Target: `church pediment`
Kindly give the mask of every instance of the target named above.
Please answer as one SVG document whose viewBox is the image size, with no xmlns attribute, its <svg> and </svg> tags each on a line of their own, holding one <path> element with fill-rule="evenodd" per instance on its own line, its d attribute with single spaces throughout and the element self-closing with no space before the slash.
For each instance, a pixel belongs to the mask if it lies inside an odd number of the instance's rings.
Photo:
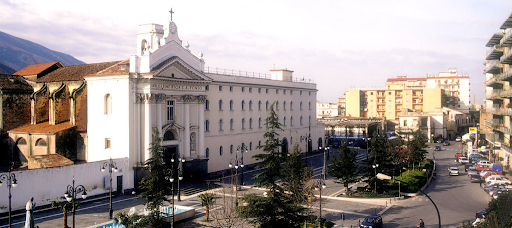
<svg viewBox="0 0 512 228">
<path fill-rule="evenodd" d="M 210 81 L 211 79 L 199 71 L 190 66 L 178 57 L 174 56 L 161 63 L 152 69 L 154 77 L 168 78 L 170 79 L 193 80 L 205 80 Z"/>
</svg>

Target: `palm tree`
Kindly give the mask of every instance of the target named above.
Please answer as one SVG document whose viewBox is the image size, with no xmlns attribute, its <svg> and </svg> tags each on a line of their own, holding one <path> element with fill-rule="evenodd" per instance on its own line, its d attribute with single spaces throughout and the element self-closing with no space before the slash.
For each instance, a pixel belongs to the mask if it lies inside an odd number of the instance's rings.
<svg viewBox="0 0 512 228">
<path fill-rule="evenodd" d="M 68 228 L 67 223 L 67 213 L 72 210 L 73 202 L 75 203 L 75 208 L 77 208 L 81 205 L 80 204 L 78 201 L 68 202 L 65 200 L 63 201 L 52 201 L 52 202 L 51 206 L 55 208 L 61 209 L 63 212 L 63 226 L 64 228 Z M 64 199 L 64 197 L 61 197 L 61 199 Z"/>
<path fill-rule="evenodd" d="M 201 206 L 205 207 L 206 213 L 206 221 L 209 221 L 209 213 L 210 205 L 211 207 L 214 203 L 214 200 L 215 198 L 213 193 L 202 193 L 204 194 L 200 194 L 199 196 L 201 200 Z"/>
</svg>

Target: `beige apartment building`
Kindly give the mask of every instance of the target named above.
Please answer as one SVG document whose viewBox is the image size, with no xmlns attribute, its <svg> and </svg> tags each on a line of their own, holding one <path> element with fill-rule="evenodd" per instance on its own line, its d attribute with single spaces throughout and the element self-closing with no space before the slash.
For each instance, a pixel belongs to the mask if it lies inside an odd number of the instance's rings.
<svg viewBox="0 0 512 228">
<path fill-rule="evenodd" d="M 485 117 L 485 125 L 482 125 L 482 129 L 478 133 L 485 133 L 485 139 L 496 147 L 497 160 L 503 160 L 503 165 L 510 165 L 510 157 L 512 150 L 510 146 L 512 131 L 511 121 L 512 111 L 512 106 L 510 102 L 512 98 L 512 94 L 510 86 L 512 79 L 512 13 L 500 27 L 502 31 L 492 35 L 490 39 L 486 45 L 489 49 L 486 55 L 485 71 L 486 75 L 486 109 L 482 111 L 482 118 Z"/>
<path fill-rule="evenodd" d="M 437 108 L 443 107 L 444 97 L 444 91 L 441 89 L 429 89 L 425 88 L 411 89 L 395 89 L 367 90 L 353 89 L 346 92 L 346 115 L 353 117 L 384 117 L 388 119 L 397 119 L 400 115 L 401 109 L 408 109 L 425 112 L 433 112 Z"/>
</svg>

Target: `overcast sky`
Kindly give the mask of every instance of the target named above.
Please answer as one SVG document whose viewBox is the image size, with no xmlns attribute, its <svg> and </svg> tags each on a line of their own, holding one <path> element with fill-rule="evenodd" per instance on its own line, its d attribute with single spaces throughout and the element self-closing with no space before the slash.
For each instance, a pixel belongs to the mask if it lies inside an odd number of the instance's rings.
<svg viewBox="0 0 512 228">
<path fill-rule="evenodd" d="M 334 102 L 350 88 L 383 88 L 386 79 L 402 75 L 410 77 L 424 77 L 457 68 L 458 73 L 471 76 L 471 103 L 475 94 L 477 103 L 482 103 L 485 97 L 484 70 L 485 55 L 488 48 L 484 46 L 512 12 L 512 1 L 508 0 L 406 0 L 402 1 L 370 0 L 361 1 L 349 0 L 332 0 L 304 1 L 300 0 L 216 1 L 127 1 L 105 0 L 72 1 L 66 0 L 0 0 L 0 31 L 41 44 L 53 50 L 69 54 L 80 60 L 89 63 L 122 60 L 136 53 L 136 36 L 138 25 L 148 23 L 168 24 L 170 8 L 174 10 L 173 21 L 177 24 L 180 40 L 188 41 L 193 54 L 203 51 L 206 67 L 221 68 L 268 74 L 271 69 L 293 69 L 295 77 L 311 79 L 317 84 L 318 100 Z"/>
</svg>

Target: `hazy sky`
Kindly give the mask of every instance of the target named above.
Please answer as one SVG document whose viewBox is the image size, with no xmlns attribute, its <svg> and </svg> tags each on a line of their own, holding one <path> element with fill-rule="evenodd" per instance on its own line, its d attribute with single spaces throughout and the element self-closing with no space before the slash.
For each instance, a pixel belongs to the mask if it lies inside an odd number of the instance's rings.
<svg viewBox="0 0 512 228">
<path fill-rule="evenodd" d="M 126 59 L 136 53 L 136 35 L 139 24 L 151 23 L 168 24 L 170 8 L 174 10 L 173 21 L 177 24 L 180 40 L 188 41 L 193 54 L 203 52 L 207 67 L 266 73 L 275 68 L 293 70 L 295 77 L 311 79 L 317 83 L 318 100 L 334 102 L 350 88 L 383 88 L 386 79 L 402 75 L 410 77 L 424 77 L 446 71 L 450 68 L 457 68 L 460 74 L 469 75 L 471 79 L 471 102 L 476 94 L 476 102 L 482 103 L 485 97 L 484 70 L 485 55 L 488 48 L 484 46 L 512 12 L 512 1 L 508 0 L 398 0 L 394 1 L 378 0 L 328 0 L 306 1 L 296 0 L 218 1 L 140 1 L 90 0 L 86 1 L 52 0 L 0 0 L 0 31 L 41 44 L 53 50 L 67 53 L 84 62 L 91 63 Z"/>
</svg>

